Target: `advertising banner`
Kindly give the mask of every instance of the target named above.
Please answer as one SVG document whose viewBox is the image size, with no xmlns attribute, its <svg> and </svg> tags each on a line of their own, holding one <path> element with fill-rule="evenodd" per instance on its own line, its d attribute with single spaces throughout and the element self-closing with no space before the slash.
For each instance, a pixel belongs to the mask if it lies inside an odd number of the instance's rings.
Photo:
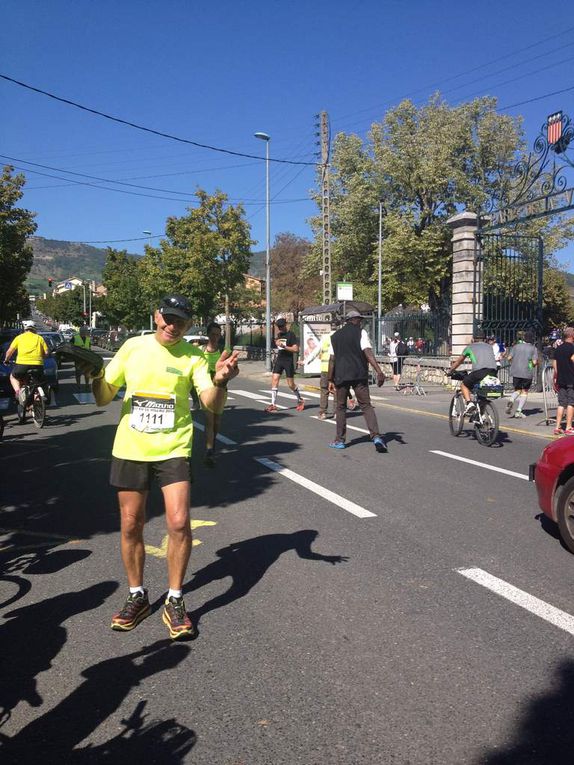
<svg viewBox="0 0 574 765">
<path fill-rule="evenodd" d="M 320 374 L 320 358 L 321 340 L 324 334 L 328 334 L 331 330 L 329 322 L 317 322 L 309 323 L 305 322 L 303 325 L 303 342 L 300 350 L 303 360 L 305 374 Z"/>
</svg>

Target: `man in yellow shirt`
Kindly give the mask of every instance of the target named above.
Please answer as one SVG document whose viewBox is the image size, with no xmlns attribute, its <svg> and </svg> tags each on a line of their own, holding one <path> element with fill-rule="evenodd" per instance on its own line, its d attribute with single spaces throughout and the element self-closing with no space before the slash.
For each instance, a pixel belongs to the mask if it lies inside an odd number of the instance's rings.
<svg viewBox="0 0 574 765">
<path fill-rule="evenodd" d="M 43 375 L 43 359 L 50 354 L 44 338 L 37 334 L 35 322 L 28 321 L 24 332 L 16 336 L 9 347 L 5 357 L 5 363 L 9 362 L 13 355 L 17 353 L 17 359 L 10 375 L 10 381 L 17 399 L 20 400 L 20 390 L 29 370 L 35 370 L 39 380 Z"/>
<path fill-rule="evenodd" d="M 167 559 L 169 586 L 162 617 L 172 639 L 193 638 L 195 630 L 185 609 L 182 588 L 192 546 L 190 522 L 190 463 L 193 427 L 189 406 L 190 388 L 194 385 L 204 407 L 217 414 L 221 412 L 225 403 L 227 382 L 238 374 L 237 352 L 224 351 L 216 364 L 212 382 L 202 350 L 189 344 L 182 338 L 192 324 L 191 306 L 183 296 L 171 295 L 164 298 L 155 314 L 156 332 L 152 335 L 134 337 L 125 342 L 106 368 L 93 379 L 92 387 L 97 405 L 104 406 L 112 400 L 123 385 L 126 389 L 112 452 L 110 482 L 118 491 L 121 522 L 121 552 L 129 586 L 129 594 L 122 609 L 113 616 L 111 626 L 114 630 L 129 631 L 150 614 L 150 603 L 143 582 L 145 550 L 143 535 L 146 502 L 151 478 L 155 478 L 161 488 L 164 500 L 168 536 Z"/>
</svg>

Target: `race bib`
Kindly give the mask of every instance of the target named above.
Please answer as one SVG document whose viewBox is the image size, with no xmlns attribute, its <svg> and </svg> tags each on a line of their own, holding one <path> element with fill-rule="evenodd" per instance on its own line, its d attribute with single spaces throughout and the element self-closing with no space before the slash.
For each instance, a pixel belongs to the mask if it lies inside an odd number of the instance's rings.
<svg viewBox="0 0 574 765">
<path fill-rule="evenodd" d="M 147 433 L 173 430 L 175 425 L 175 395 L 155 393 L 135 392 L 131 400 L 131 409 L 129 423 L 131 428 L 138 431 Z"/>
</svg>

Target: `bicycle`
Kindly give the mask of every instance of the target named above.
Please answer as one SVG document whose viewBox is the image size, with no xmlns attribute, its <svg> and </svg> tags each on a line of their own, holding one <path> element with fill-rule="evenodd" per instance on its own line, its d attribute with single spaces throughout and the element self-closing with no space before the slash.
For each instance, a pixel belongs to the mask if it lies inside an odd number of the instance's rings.
<svg viewBox="0 0 574 765">
<path fill-rule="evenodd" d="M 24 384 L 21 388 L 17 406 L 17 414 L 18 420 L 21 424 L 25 423 L 27 414 L 31 413 L 34 424 L 38 428 L 42 428 L 45 422 L 46 410 L 46 397 L 41 384 L 43 373 L 35 369 L 28 369 L 26 373 Z"/>
<path fill-rule="evenodd" d="M 500 397 L 501 393 L 498 386 L 489 393 L 488 386 L 477 385 L 472 390 L 471 401 L 475 404 L 475 408 L 469 417 L 469 422 L 474 425 L 475 437 L 479 444 L 489 448 L 497 439 L 499 430 L 499 420 L 498 413 L 487 396 Z M 449 427 L 451 435 L 456 437 L 460 435 L 464 427 L 465 409 L 465 402 L 460 386 L 456 390 L 450 404 L 449 413 Z M 450 374 L 451 379 L 458 381 L 463 381 L 467 374 L 455 371 Z"/>
</svg>

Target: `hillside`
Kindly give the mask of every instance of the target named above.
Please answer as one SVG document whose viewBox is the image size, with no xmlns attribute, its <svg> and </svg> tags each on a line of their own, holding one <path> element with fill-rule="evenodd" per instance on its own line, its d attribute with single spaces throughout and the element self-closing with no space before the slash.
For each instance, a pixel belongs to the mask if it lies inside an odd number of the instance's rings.
<svg viewBox="0 0 574 765">
<path fill-rule="evenodd" d="M 98 248 L 88 245 L 56 240 L 45 239 L 41 237 L 32 237 L 31 241 L 34 254 L 34 262 L 26 283 L 27 288 L 32 294 L 46 291 L 49 277 L 57 282 L 73 276 L 89 280 L 101 281 L 102 270 L 106 259 L 106 249 Z"/>
<path fill-rule="evenodd" d="M 52 278 L 55 283 L 74 276 L 87 280 L 94 280 L 100 284 L 102 277 L 102 272 L 106 257 L 106 249 L 65 241 L 47 239 L 40 237 L 31 237 L 31 242 L 34 254 L 34 262 L 26 283 L 26 287 L 31 294 L 37 294 L 48 290 L 48 279 Z M 253 253 L 250 274 L 259 278 L 265 278 L 265 251 Z"/>
</svg>

